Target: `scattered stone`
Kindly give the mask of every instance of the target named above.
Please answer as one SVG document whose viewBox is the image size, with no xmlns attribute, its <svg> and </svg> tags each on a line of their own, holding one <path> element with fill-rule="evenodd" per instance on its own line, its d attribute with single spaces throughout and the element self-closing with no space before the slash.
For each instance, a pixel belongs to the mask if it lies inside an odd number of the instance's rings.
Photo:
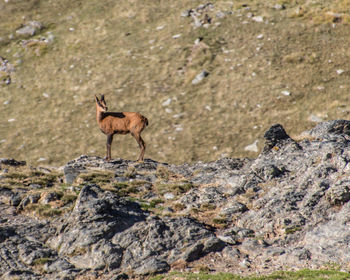
<svg viewBox="0 0 350 280">
<path fill-rule="evenodd" d="M 164 196 L 165 199 L 170 200 L 175 198 L 174 194 L 170 193 L 165 193 Z"/>
<path fill-rule="evenodd" d="M 308 117 L 308 121 L 316 123 L 319 123 L 323 121 L 322 118 L 319 117 L 313 114 L 312 114 Z"/>
<path fill-rule="evenodd" d="M 259 142 L 259 140 L 255 140 L 252 144 L 248 145 L 244 148 L 245 151 L 258 152 L 258 145 L 257 145 Z"/>
<path fill-rule="evenodd" d="M 11 206 L 15 206 L 16 207 L 21 203 L 22 199 L 21 195 L 18 193 L 13 193 L 10 198 L 10 202 L 9 200 Z"/>
<path fill-rule="evenodd" d="M 33 36 L 43 29 L 44 28 L 43 24 L 37 21 L 31 21 L 27 23 L 22 27 L 16 30 L 16 34 L 17 34 L 21 36 Z"/>
<path fill-rule="evenodd" d="M 285 5 L 283 4 L 278 4 L 278 3 L 274 5 L 273 8 L 277 10 L 282 10 L 286 9 Z"/>
<path fill-rule="evenodd" d="M 199 83 L 205 78 L 209 75 L 209 74 L 210 73 L 205 70 L 204 69 L 201 73 L 197 74 L 195 78 L 192 80 L 192 84 L 195 85 Z"/>
<path fill-rule="evenodd" d="M 346 203 L 350 200 L 350 194 L 349 181 L 342 181 L 335 186 L 328 189 L 326 195 L 327 200 L 329 201 L 331 205 L 342 205 Z"/>
<path fill-rule="evenodd" d="M 163 105 L 161 106 L 169 106 L 171 104 L 172 100 L 173 99 L 169 98 L 161 104 Z"/>
<path fill-rule="evenodd" d="M 239 202 L 235 201 L 232 202 L 227 204 L 226 203 L 225 208 L 223 208 L 220 212 L 220 214 L 223 215 L 230 216 L 235 214 L 242 213 L 248 210 L 248 208 L 243 204 Z"/>
<path fill-rule="evenodd" d="M 252 17 L 252 20 L 256 22 L 260 23 L 264 22 L 264 18 L 261 16 L 256 16 Z"/>
<path fill-rule="evenodd" d="M 6 59 L 0 56 L 0 84 L 7 85 L 11 84 L 11 73 L 15 71 L 15 69 L 13 65 L 9 63 L 10 62 Z M 6 105 L 5 103 L 6 101 L 3 103 Z"/>
<path fill-rule="evenodd" d="M 26 165 L 26 162 L 24 161 L 18 161 L 14 159 L 0 158 L 0 166 L 3 165 L 14 166 L 18 167 L 16 166 L 22 166 Z"/>
<path fill-rule="evenodd" d="M 280 93 L 285 96 L 290 96 L 291 94 L 289 91 L 285 90 L 284 90 Z"/>
</svg>

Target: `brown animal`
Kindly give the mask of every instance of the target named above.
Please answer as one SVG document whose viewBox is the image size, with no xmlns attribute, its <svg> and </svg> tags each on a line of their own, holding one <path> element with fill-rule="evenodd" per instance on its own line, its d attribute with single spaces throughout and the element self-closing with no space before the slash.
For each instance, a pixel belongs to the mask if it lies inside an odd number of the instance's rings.
<svg viewBox="0 0 350 280">
<path fill-rule="evenodd" d="M 143 161 L 146 146 L 145 143 L 141 137 L 141 133 L 148 124 L 148 119 L 140 114 L 136 112 L 107 112 L 108 109 L 103 94 L 99 100 L 95 94 L 96 110 L 96 116 L 97 122 L 102 132 L 107 135 L 107 154 L 106 159 L 109 160 L 111 159 L 111 146 L 113 139 L 113 134 L 126 134 L 130 133 L 136 140 L 141 150 L 138 161 Z"/>
</svg>

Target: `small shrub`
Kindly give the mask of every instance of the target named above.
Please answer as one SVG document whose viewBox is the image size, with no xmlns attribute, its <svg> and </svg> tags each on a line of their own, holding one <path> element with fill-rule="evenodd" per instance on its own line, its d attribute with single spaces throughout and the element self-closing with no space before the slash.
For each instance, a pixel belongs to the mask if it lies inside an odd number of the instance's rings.
<svg viewBox="0 0 350 280">
<path fill-rule="evenodd" d="M 206 211 L 211 210 L 215 210 L 216 208 L 217 207 L 213 204 L 207 203 L 203 204 L 202 204 L 200 208 L 202 209 L 200 210 Z"/>
<path fill-rule="evenodd" d="M 77 247 L 79 248 L 75 248 L 73 252 L 68 255 L 71 257 L 87 254 L 85 253 L 87 253 L 87 249 L 83 247 Z"/>
<path fill-rule="evenodd" d="M 124 176 L 125 177 L 130 178 L 134 178 L 136 174 L 136 168 L 133 166 L 129 166 L 127 170 L 125 171 Z"/>
<path fill-rule="evenodd" d="M 77 199 L 77 195 L 75 194 L 66 194 L 64 195 L 63 195 L 61 199 L 64 204 L 65 205 L 73 202 Z"/>
<path fill-rule="evenodd" d="M 51 261 L 53 259 L 47 258 L 38 258 L 39 259 L 35 259 L 33 262 L 33 265 L 36 266 L 41 266 Z"/>
<path fill-rule="evenodd" d="M 87 183 L 98 184 L 104 184 L 109 183 L 113 180 L 114 176 L 114 174 L 110 172 L 93 172 L 89 173 L 81 174 L 80 173 L 79 178 L 84 181 L 83 182 Z"/>
<path fill-rule="evenodd" d="M 175 211 L 181 211 L 187 208 L 186 207 L 184 204 L 180 203 L 176 203 L 173 207 Z"/>
<path fill-rule="evenodd" d="M 163 194 L 169 192 L 174 193 L 172 194 L 179 195 L 188 192 L 192 187 L 193 189 L 193 184 L 190 182 L 184 181 L 180 182 L 165 183 L 157 184 L 156 187 L 157 191 L 161 194 Z"/>
<path fill-rule="evenodd" d="M 158 166 L 156 172 L 156 176 L 161 179 L 168 180 L 173 176 L 173 173 L 167 168 L 163 166 Z"/>
<path fill-rule="evenodd" d="M 226 218 L 222 217 L 216 217 L 218 218 L 214 218 L 212 221 L 213 224 L 222 225 L 226 225 L 228 222 Z"/>
</svg>

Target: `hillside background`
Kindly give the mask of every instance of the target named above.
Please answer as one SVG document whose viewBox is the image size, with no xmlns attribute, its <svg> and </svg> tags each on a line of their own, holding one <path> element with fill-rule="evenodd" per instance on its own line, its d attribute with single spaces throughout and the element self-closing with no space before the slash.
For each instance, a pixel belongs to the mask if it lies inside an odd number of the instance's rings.
<svg viewBox="0 0 350 280">
<path fill-rule="evenodd" d="M 295 137 L 321 120 L 349 118 L 350 36 L 350 1 L 211 1 L 144 1 L 139 0 L 121 1 L 99 1 L 95 0 L 75 1 L 6 0 L 0 2 L 0 65 L 0 157 L 11 157 L 34 164 L 40 162 L 51 165 L 60 165 L 81 154 L 104 156 L 106 138 L 99 130 L 95 117 L 94 94 L 105 94 L 110 111 L 137 111 L 148 117 L 150 126 L 142 133 L 147 145 L 146 158 L 173 163 L 214 160 L 223 157 L 255 157 L 257 152 L 245 150 L 247 146 L 255 142 L 260 149 L 263 144 L 262 134 L 274 123 L 281 123 L 291 136 Z M 116 136 L 112 148 L 112 157 L 136 159 L 139 152 L 136 142 L 129 136 Z M 22 35 L 19 30 L 34 21 L 41 23 L 33 35 Z M 198 83 L 194 82 L 195 77 L 204 71 L 210 74 Z"/>
</svg>

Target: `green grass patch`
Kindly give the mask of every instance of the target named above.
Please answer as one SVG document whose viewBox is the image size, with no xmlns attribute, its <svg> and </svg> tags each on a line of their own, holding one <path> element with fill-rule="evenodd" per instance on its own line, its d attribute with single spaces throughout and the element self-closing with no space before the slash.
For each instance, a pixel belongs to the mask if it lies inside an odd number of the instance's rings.
<svg viewBox="0 0 350 280">
<path fill-rule="evenodd" d="M 63 200 L 64 205 L 75 202 L 76 198 L 77 200 L 77 195 L 75 194 L 64 194 L 61 198 L 62 202 Z"/>
<path fill-rule="evenodd" d="M 35 259 L 33 262 L 33 265 L 36 266 L 41 266 L 53 260 L 50 258 L 37 258 L 39 259 Z"/>
<path fill-rule="evenodd" d="M 158 193 L 163 194 L 170 192 L 176 195 L 184 194 L 194 187 L 194 186 L 191 182 L 185 181 L 179 181 L 179 182 L 159 183 L 155 184 L 155 189 L 156 189 Z"/>
<path fill-rule="evenodd" d="M 296 232 L 300 231 L 303 229 L 299 226 L 295 226 L 293 227 L 289 227 L 285 228 L 285 233 L 288 234 L 292 234 Z"/>
<path fill-rule="evenodd" d="M 112 172 L 104 171 L 97 171 L 95 172 L 83 173 L 79 175 L 79 177 L 84 183 L 88 183 L 97 184 L 101 185 L 110 183 L 113 179 L 114 178 L 114 174 Z"/>
<path fill-rule="evenodd" d="M 26 187 L 32 184 L 36 184 L 42 186 L 43 188 L 46 187 L 50 187 L 57 183 L 59 178 L 63 175 L 62 174 L 50 173 L 46 173 L 38 171 L 29 171 L 25 170 L 19 171 L 13 170 L 8 173 L 5 173 L 1 181 L 1 184 L 4 184 L 12 186 L 22 186 L 22 187 L 26 186 Z"/>
<path fill-rule="evenodd" d="M 199 273 L 180 273 L 174 272 L 167 275 L 160 275 L 150 278 L 150 280 L 174 280 L 178 279 L 185 280 L 324 280 L 343 280 L 350 279 L 350 273 L 336 271 L 326 270 L 302 270 L 294 272 L 277 272 L 269 275 L 263 276 L 249 276 L 245 277 L 227 273 L 210 274 L 201 272 Z"/>
<path fill-rule="evenodd" d="M 53 208 L 48 204 L 44 205 L 38 205 L 35 211 L 39 216 L 46 218 L 52 218 L 58 216 L 59 216 L 63 213 L 62 209 L 55 209 Z"/>
</svg>

